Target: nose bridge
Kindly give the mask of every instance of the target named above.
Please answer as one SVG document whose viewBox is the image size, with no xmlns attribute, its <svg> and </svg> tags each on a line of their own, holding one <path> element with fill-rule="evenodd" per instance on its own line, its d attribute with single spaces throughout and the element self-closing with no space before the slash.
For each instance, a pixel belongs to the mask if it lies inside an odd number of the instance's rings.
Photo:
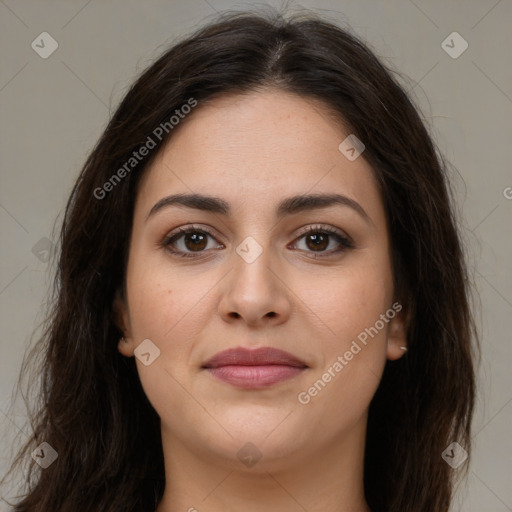
<svg viewBox="0 0 512 512">
<path fill-rule="evenodd" d="M 271 295 L 275 287 L 275 274 L 271 271 L 272 263 L 272 250 L 266 239 L 262 240 L 265 235 L 261 234 L 257 237 L 262 243 L 252 236 L 248 236 L 237 246 L 233 255 L 233 265 L 234 271 L 232 277 L 231 289 L 241 299 L 245 298 L 255 300 L 260 300 L 264 297 Z"/>
<path fill-rule="evenodd" d="M 278 316 L 282 319 L 287 316 L 290 306 L 285 287 L 279 278 L 275 268 L 275 261 L 276 256 L 270 245 L 268 233 L 262 232 L 258 235 L 246 237 L 236 248 L 232 256 L 232 271 L 226 281 L 219 307 L 220 314 L 227 318 L 242 317 L 249 323 L 255 323 L 265 318 Z"/>
</svg>

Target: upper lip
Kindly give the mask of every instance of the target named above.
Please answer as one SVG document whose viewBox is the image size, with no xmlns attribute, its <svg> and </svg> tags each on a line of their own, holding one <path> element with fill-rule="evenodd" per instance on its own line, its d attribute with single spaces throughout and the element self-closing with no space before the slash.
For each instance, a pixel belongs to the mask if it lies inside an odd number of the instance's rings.
<svg viewBox="0 0 512 512">
<path fill-rule="evenodd" d="M 239 347 L 225 350 L 218 353 L 204 363 L 202 368 L 214 368 L 231 365 L 249 366 L 270 365 L 284 365 L 296 367 L 307 367 L 304 361 L 301 360 L 289 353 L 282 350 L 271 347 L 263 347 L 255 349 L 250 349 Z"/>
</svg>

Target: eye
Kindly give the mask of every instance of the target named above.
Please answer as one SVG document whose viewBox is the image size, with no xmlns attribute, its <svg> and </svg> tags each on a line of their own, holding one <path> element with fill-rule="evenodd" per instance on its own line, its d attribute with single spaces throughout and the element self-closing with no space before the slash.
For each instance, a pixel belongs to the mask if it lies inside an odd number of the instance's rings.
<svg viewBox="0 0 512 512">
<path fill-rule="evenodd" d="M 354 248 L 352 241 L 341 232 L 333 228 L 324 226 L 313 226 L 307 228 L 297 240 L 302 240 L 303 238 L 305 248 L 299 248 L 308 252 L 318 253 L 318 257 L 324 257 L 344 251 L 344 250 Z M 334 240 L 334 246 L 338 245 L 338 249 L 325 250 L 331 245 Z M 296 241 L 294 245 L 298 245 Z"/>
<path fill-rule="evenodd" d="M 214 238 L 212 234 L 205 228 L 198 229 L 193 227 L 181 228 L 176 232 L 169 235 L 164 239 L 163 244 L 167 249 L 178 256 L 185 257 L 195 257 L 194 253 L 203 253 L 208 247 L 208 237 Z"/>
<path fill-rule="evenodd" d="M 354 248 L 353 242 L 340 231 L 330 227 L 317 225 L 306 228 L 292 246 L 293 249 L 297 244 L 297 240 L 304 240 L 305 248 L 298 248 L 307 252 L 318 253 L 313 257 L 326 257 L 349 249 Z M 215 240 L 214 236 L 208 229 L 204 228 L 189 227 L 187 228 L 180 228 L 175 232 L 165 237 L 161 244 L 172 253 L 180 257 L 186 257 L 191 258 L 198 257 L 208 249 L 213 249 L 209 245 L 209 238 Z M 333 244 L 339 248 L 327 250 Z M 219 244 L 216 248 L 223 248 L 223 244 Z"/>
</svg>

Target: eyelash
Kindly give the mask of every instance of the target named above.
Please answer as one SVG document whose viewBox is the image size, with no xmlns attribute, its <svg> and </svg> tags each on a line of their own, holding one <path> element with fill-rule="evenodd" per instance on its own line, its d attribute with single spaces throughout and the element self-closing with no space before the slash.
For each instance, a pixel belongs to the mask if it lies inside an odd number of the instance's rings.
<svg viewBox="0 0 512 512">
<path fill-rule="evenodd" d="M 306 251 L 315 255 L 314 258 L 326 258 L 340 252 L 344 252 L 345 250 L 354 248 L 352 241 L 348 238 L 344 236 L 338 231 L 332 228 L 319 225 L 309 227 L 294 240 L 298 240 L 311 234 L 326 234 L 331 236 L 339 243 L 342 248 L 325 252 L 314 253 L 316 251 Z M 169 235 L 164 238 L 162 245 L 174 255 L 186 258 L 199 258 L 204 251 L 197 251 L 197 255 L 192 252 L 185 252 L 171 248 L 173 243 L 180 239 L 183 235 L 191 233 L 201 233 L 206 234 L 215 239 L 215 235 L 206 228 L 187 227 L 189 228 L 181 228 L 176 232 Z"/>
</svg>

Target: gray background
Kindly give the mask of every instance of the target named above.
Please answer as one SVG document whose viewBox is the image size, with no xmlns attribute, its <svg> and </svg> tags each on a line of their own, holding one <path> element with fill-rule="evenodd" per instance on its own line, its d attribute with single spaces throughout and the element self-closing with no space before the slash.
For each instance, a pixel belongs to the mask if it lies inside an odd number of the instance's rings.
<svg viewBox="0 0 512 512">
<path fill-rule="evenodd" d="M 1 158 L 0 220 L 1 242 L 0 301 L 1 305 L 0 406 L 0 475 L 4 473 L 15 446 L 14 436 L 24 439 L 25 419 L 21 405 L 12 406 L 11 394 L 19 372 L 23 353 L 43 316 L 47 290 L 51 283 L 51 265 L 45 261 L 54 222 L 60 215 L 76 175 L 124 93 L 137 74 L 178 37 L 189 33 L 217 11 L 251 8 L 256 3 L 236 3 L 225 0 L 164 1 L 102 0 L 0 0 L 1 68 L 0 72 Z M 297 5 L 316 10 L 332 21 L 349 25 L 371 45 L 377 54 L 403 75 L 403 81 L 423 113 L 442 152 L 453 165 L 451 169 L 468 256 L 481 311 L 477 316 L 483 347 L 478 404 L 474 422 L 474 458 L 467 482 L 459 490 L 454 511 L 503 512 L 512 510 L 512 443 L 510 439 L 512 408 L 510 331 L 508 322 L 512 314 L 511 230 L 512 210 L 511 135 L 512 93 L 512 2 L 508 0 L 435 1 L 381 0 L 288 2 L 292 12 Z M 32 48 L 30 43 L 46 30 L 60 45 L 52 55 L 43 60 Z M 440 44 L 456 30 L 470 45 L 458 58 L 451 58 Z M 2 495 L 9 495 L 9 489 L 2 489 Z M 280 8 L 281 2 L 268 2 Z"/>
</svg>

